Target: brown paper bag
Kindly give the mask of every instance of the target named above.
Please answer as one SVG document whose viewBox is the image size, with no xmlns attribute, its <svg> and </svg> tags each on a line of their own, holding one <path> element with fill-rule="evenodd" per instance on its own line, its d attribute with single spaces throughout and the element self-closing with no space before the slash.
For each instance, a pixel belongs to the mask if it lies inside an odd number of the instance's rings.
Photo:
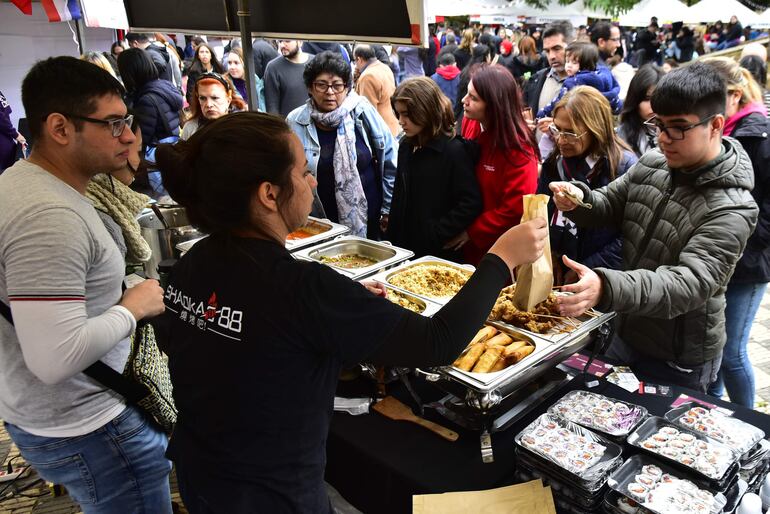
<svg viewBox="0 0 770 514">
<path fill-rule="evenodd" d="M 543 487 L 542 481 L 538 479 L 524 484 L 519 484 L 483 491 L 471 491 L 437 494 L 417 495 L 413 496 L 413 514 L 465 514 L 469 513 L 480 514 L 556 514 L 553 497 L 550 487 Z"/>
<path fill-rule="evenodd" d="M 546 239 L 543 255 L 533 263 L 517 266 L 516 283 L 513 301 L 515 306 L 521 311 L 530 311 L 539 303 L 547 299 L 553 287 L 553 271 L 549 239 Z M 547 207 L 549 199 L 548 195 L 536 195 L 524 195 L 523 199 L 524 205 L 522 223 L 537 218 L 548 220 L 548 211 Z"/>
</svg>

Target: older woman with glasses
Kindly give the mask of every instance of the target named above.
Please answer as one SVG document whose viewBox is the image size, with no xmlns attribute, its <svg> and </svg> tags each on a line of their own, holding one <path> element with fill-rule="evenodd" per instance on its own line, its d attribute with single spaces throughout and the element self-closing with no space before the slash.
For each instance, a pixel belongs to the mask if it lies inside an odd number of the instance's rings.
<svg viewBox="0 0 770 514">
<path fill-rule="evenodd" d="M 213 72 L 207 72 L 200 75 L 192 90 L 190 105 L 190 115 L 183 127 L 180 138 L 184 140 L 188 139 L 198 130 L 207 123 L 223 116 L 231 112 L 236 112 L 248 109 L 246 103 L 238 96 L 234 94 L 235 88 L 229 77 Z"/>
<path fill-rule="evenodd" d="M 363 97 L 350 90 L 351 67 L 338 53 L 323 52 L 307 63 L 303 76 L 310 97 L 304 105 L 292 111 L 287 118 L 290 127 L 299 137 L 305 151 L 309 169 L 319 183 L 314 192 L 313 215 L 326 218 L 349 227 L 353 235 L 375 239 L 380 239 L 381 227 L 387 224 L 396 172 L 397 146 L 387 125 L 374 107 Z"/>
<path fill-rule="evenodd" d="M 637 160 L 630 148 L 615 134 L 613 123 L 613 117 L 609 102 L 599 91 L 589 86 L 579 86 L 566 93 L 555 106 L 553 122 L 547 127 L 557 146 L 543 164 L 538 185 L 538 193 L 552 195 L 549 186 L 551 182 L 579 180 L 594 189 L 604 186 L 627 171 Z M 550 232 L 555 282 L 559 285 L 576 281 L 577 277 L 574 271 L 564 266 L 561 256 L 565 255 L 592 268 L 600 267 L 614 269 L 619 269 L 621 265 L 621 236 L 619 230 L 613 228 L 591 229 L 579 228 L 551 203 L 549 203 Z"/>
</svg>

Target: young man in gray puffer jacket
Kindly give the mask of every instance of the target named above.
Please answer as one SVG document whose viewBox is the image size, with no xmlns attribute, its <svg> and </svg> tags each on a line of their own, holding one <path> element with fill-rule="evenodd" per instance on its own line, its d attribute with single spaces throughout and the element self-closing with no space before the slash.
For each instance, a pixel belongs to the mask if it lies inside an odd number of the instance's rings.
<svg viewBox="0 0 770 514">
<path fill-rule="evenodd" d="M 616 335 L 607 356 L 628 364 L 642 377 L 704 391 L 716 378 L 725 341 L 725 288 L 757 222 L 758 208 L 750 193 L 754 185 L 752 164 L 738 141 L 723 136 L 726 84 L 704 64 L 696 63 L 667 74 L 656 87 L 651 101 L 656 117 L 651 121 L 659 135 L 659 148 L 648 151 L 630 171 L 606 187 L 591 191 L 580 183 L 552 182 L 555 204 L 581 227 L 621 226 L 623 241 L 623 271 L 600 268 L 592 270 L 565 257 L 565 263 L 577 272 L 580 281 L 562 289 L 576 294 L 559 299 L 562 315 L 577 316 L 591 307 L 619 313 Z M 578 206 L 563 193 L 569 192 L 594 206 L 592 211 Z"/>
</svg>

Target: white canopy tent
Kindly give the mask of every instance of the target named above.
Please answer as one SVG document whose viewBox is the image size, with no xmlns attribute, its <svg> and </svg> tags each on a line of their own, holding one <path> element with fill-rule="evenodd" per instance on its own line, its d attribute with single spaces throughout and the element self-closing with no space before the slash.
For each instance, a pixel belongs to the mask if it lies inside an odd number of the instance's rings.
<svg viewBox="0 0 770 514">
<path fill-rule="evenodd" d="M 759 15 L 741 3 L 737 0 L 700 0 L 698 3 L 690 7 L 687 15 L 683 21 L 686 23 L 713 23 L 720 20 L 725 23 L 729 22 L 731 16 L 735 15 L 743 26 L 752 25 L 759 19 Z"/>
<path fill-rule="evenodd" d="M 619 23 L 622 26 L 635 27 L 644 27 L 648 25 L 653 16 L 658 17 L 659 23 L 670 23 L 684 21 L 688 17 L 691 8 L 677 0 L 643 0 L 626 13 L 620 16 Z M 725 0 L 717 0 L 721 2 Z"/>
</svg>

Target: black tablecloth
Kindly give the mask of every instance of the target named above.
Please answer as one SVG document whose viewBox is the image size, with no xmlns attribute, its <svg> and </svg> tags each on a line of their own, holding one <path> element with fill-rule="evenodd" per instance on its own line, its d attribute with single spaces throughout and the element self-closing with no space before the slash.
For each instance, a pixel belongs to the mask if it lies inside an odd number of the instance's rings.
<svg viewBox="0 0 770 514">
<path fill-rule="evenodd" d="M 507 430 L 493 434 L 494 463 L 484 464 L 481 458 L 479 433 L 461 428 L 430 409 L 425 409 L 425 417 L 458 432 L 461 437 L 455 442 L 449 442 L 413 423 L 393 421 L 373 412 L 367 415 L 355 416 L 335 412 L 328 440 L 326 478 L 347 500 L 366 514 L 411 512 L 412 495 L 419 494 L 488 489 L 515 483 L 514 436 L 561 397 L 573 390 L 587 390 L 646 407 L 651 415 L 663 416 L 677 396 L 682 393 L 725 407 L 735 412 L 734 416 L 760 428 L 770 435 L 770 416 L 683 388 L 673 387 L 673 398 L 628 392 L 601 379 L 598 387 L 589 389 L 584 385 L 595 378 L 579 375 Z M 445 395 L 424 380 L 411 380 L 424 402 L 435 401 Z M 350 397 L 362 394 L 362 388 L 370 387 L 368 382 L 341 384 L 337 394 Z M 400 383 L 388 385 L 388 393 L 414 407 L 414 402 Z"/>
</svg>

